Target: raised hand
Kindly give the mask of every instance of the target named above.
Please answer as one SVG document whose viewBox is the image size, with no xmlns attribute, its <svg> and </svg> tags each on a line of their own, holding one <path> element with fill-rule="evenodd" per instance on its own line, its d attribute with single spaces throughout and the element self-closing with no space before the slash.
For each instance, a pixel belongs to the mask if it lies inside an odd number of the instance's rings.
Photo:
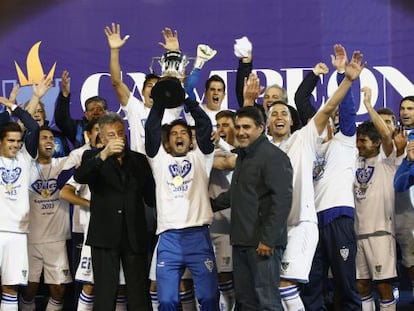
<svg viewBox="0 0 414 311">
<path fill-rule="evenodd" d="M 118 155 L 122 153 L 125 147 L 125 141 L 121 138 L 117 138 L 109 140 L 105 147 L 100 153 L 101 159 L 104 160 L 113 155 Z"/>
<path fill-rule="evenodd" d="M 39 84 L 33 84 L 33 96 L 38 97 L 36 98 L 41 99 L 52 86 L 52 78 L 50 77 L 48 78 L 44 76 L 40 82 Z"/>
<path fill-rule="evenodd" d="M 244 106 L 250 106 L 254 105 L 255 100 L 259 97 L 260 93 L 263 91 L 264 87 L 260 85 L 260 80 L 256 73 L 253 72 L 249 74 L 249 75 L 244 81 L 243 95 L 244 101 Z"/>
<path fill-rule="evenodd" d="M 334 47 L 334 55 L 331 54 L 331 61 L 333 66 L 337 71 L 341 72 L 345 71 L 345 67 L 348 61 L 348 60 L 345 48 L 340 44 L 335 44 Z"/>
<path fill-rule="evenodd" d="M 178 38 L 178 33 L 175 29 L 174 34 L 170 28 L 167 27 L 162 30 L 162 34 L 164 38 L 165 43 L 161 42 L 159 42 L 159 46 L 160 45 L 165 49 L 168 51 L 180 51 L 179 43 Z"/>
<path fill-rule="evenodd" d="M 9 101 L 12 101 L 10 102 L 15 103 L 16 101 L 17 96 L 20 89 L 20 85 L 18 84 L 16 84 L 13 88 L 9 95 Z"/>
<path fill-rule="evenodd" d="M 349 80 L 353 81 L 358 78 L 361 72 L 364 68 L 366 64 L 366 62 L 362 64 L 363 56 L 363 54 L 359 51 L 354 51 L 351 61 L 345 67 L 345 72 L 346 76 Z"/>
<path fill-rule="evenodd" d="M 70 79 L 69 72 L 66 70 L 64 70 L 62 74 L 61 81 L 61 91 L 64 97 L 68 97 L 70 93 Z"/>
<path fill-rule="evenodd" d="M 324 63 L 320 62 L 315 65 L 313 69 L 313 73 L 317 76 L 322 74 L 325 75 L 329 73 L 329 69 L 327 65 Z"/>
<path fill-rule="evenodd" d="M 125 44 L 129 37 L 129 35 L 127 35 L 123 38 L 121 38 L 121 33 L 120 24 L 118 24 L 112 23 L 111 27 L 107 26 L 104 28 L 104 32 L 107 37 L 108 43 L 110 49 L 118 49 L 122 47 Z"/>
<path fill-rule="evenodd" d="M 365 86 L 366 87 L 361 88 L 361 91 L 364 95 L 363 102 L 365 106 L 368 105 L 372 106 L 371 105 L 371 100 L 372 92 L 370 88 Z"/>
<path fill-rule="evenodd" d="M 410 161 L 414 161 L 414 141 L 410 141 L 407 145 L 406 154 L 407 152 L 407 160 Z"/>
</svg>

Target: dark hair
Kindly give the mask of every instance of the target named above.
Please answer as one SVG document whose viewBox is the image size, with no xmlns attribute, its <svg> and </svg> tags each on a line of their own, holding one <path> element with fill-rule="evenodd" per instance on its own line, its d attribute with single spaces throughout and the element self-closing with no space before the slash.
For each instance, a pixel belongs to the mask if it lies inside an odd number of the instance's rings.
<svg viewBox="0 0 414 311">
<path fill-rule="evenodd" d="M 85 108 L 86 112 L 88 109 L 88 105 L 93 102 L 97 102 L 102 103 L 104 111 L 105 110 L 107 110 L 107 104 L 106 100 L 102 97 L 98 96 L 94 96 L 89 98 L 85 101 Z"/>
<path fill-rule="evenodd" d="M 270 108 L 275 105 L 278 104 L 286 106 L 289 110 L 291 119 L 292 119 L 292 124 L 290 130 L 291 134 L 302 127 L 302 123 L 301 123 L 298 111 L 292 106 L 288 104 L 282 100 L 277 100 L 272 103 L 269 109 L 270 112 Z"/>
<path fill-rule="evenodd" d="M 3 140 L 6 136 L 8 132 L 18 132 L 22 133 L 22 130 L 20 126 L 15 122 L 13 122 L 9 121 L 1 126 L 0 129 L 0 140 Z"/>
<path fill-rule="evenodd" d="M 414 102 L 414 96 L 407 96 L 403 98 L 402 98 L 400 102 L 399 107 L 401 107 L 402 102 L 407 101 L 409 101 Z"/>
<path fill-rule="evenodd" d="M 91 133 L 91 132 L 93 128 L 98 122 L 99 119 L 91 119 L 84 127 L 84 131 Z"/>
<path fill-rule="evenodd" d="M 263 115 L 259 109 L 253 106 L 246 106 L 248 107 L 243 107 L 239 110 L 236 113 L 236 117 L 240 118 L 241 117 L 245 117 L 249 118 L 253 120 L 256 126 L 260 126 L 260 125 L 264 126 L 264 119 Z"/>
<path fill-rule="evenodd" d="M 377 113 L 381 115 L 388 115 L 392 117 L 394 125 L 396 125 L 396 117 L 394 113 L 391 109 L 387 108 L 382 108 L 377 110 Z"/>
<path fill-rule="evenodd" d="M 229 118 L 233 120 L 233 123 L 235 123 L 236 113 L 234 111 L 228 110 L 220 110 L 215 116 L 216 121 L 220 119 L 221 118 Z"/>
<path fill-rule="evenodd" d="M 45 125 L 41 126 L 40 125 L 39 132 L 42 131 L 49 131 L 53 133 L 53 131 L 49 126 Z"/>
<path fill-rule="evenodd" d="M 169 139 L 172 128 L 177 125 L 180 125 L 186 128 L 188 134 L 191 142 L 192 137 L 192 133 L 191 128 L 184 119 L 177 119 L 175 120 L 174 120 L 170 123 L 168 125 L 165 129 L 166 129 L 166 136 L 167 140 Z"/>
<path fill-rule="evenodd" d="M 223 84 L 223 90 L 225 93 L 226 89 L 226 85 L 223 79 L 218 75 L 213 75 L 206 81 L 205 86 L 205 91 L 207 91 L 210 86 L 211 83 L 214 82 L 219 82 Z"/>
<path fill-rule="evenodd" d="M 357 127 L 357 135 L 364 135 L 369 137 L 369 138 L 372 142 L 376 142 L 381 141 L 381 137 L 379 133 L 375 127 L 373 122 L 371 121 L 366 121 L 362 123 Z"/>
<path fill-rule="evenodd" d="M 146 85 L 150 80 L 154 79 L 158 80 L 161 78 L 157 75 L 152 73 L 148 74 L 145 77 L 144 84 L 143 82 L 143 87 L 144 89 Z"/>
</svg>

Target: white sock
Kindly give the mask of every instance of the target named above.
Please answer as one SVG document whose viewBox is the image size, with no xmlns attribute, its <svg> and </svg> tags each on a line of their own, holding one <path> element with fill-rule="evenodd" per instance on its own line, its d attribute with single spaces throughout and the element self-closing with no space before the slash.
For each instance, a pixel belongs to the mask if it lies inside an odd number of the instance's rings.
<svg viewBox="0 0 414 311">
<path fill-rule="evenodd" d="M 397 310 L 396 309 L 396 305 L 397 303 L 395 299 L 391 299 L 387 300 L 381 300 L 380 303 L 380 310 L 393 311 Z"/>
<path fill-rule="evenodd" d="M 78 301 L 78 306 L 77 311 L 92 311 L 93 309 L 94 295 L 90 295 L 86 294 L 82 289 L 82 293 L 81 291 Z"/>
<path fill-rule="evenodd" d="M 10 294 L 2 292 L 2 296 L 0 308 L 1 311 L 18 311 L 18 301 L 17 294 Z"/>
<path fill-rule="evenodd" d="M 46 307 L 46 311 L 58 311 L 63 309 L 63 301 L 58 301 L 50 297 L 48 301 L 48 303 Z"/>
<path fill-rule="evenodd" d="M 194 296 L 194 291 L 192 290 L 188 290 L 190 291 L 181 291 L 180 293 L 180 297 L 182 309 L 184 311 L 194 311 L 196 308 Z"/>
<path fill-rule="evenodd" d="M 157 291 L 150 291 L 150 295 L 152 307 L 153 311 L 158 311 L 159 303 L 157 295 Z"/>
<path fill-rule="evenodd" d="M 362 311 L 375 311 L 375 303 L 374 299 L 372 295 L 369 296 L 363 297 L 362 298 Z"/>
<path fill-rule="evenodd" d="M 116 306 L 115 311 L 127 311 L 127 297 L 124 295 L 118 295 L 116 299 Z"/>
<path fill-rule="evenodd" d="M 235 296 L 233 284 L 233 280 L 230 280 L 225 282 L 219 283 L 220 299 L 219 307 L 220 305 L 220 311 L 233 311 L 235 306 Z"/>
<path fill-rule="evenodd" d="M 299 291 L 297 286 L 296 285 L 292 285 L 292 286 L 283 287 L 279 287 L 279 289 L 282 301 L 284 302 L 285 310 L 292 311 L 305 311 L 305 308 L 301 299 L 299 295 Z"/>
</svg>

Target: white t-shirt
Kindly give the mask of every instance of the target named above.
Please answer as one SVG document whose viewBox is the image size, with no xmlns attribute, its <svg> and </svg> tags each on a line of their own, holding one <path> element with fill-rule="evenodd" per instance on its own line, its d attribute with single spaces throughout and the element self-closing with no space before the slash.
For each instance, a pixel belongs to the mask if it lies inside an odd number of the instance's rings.
<svg viewBox="0 0 414 311">
<path fill-rule="evenodd" d="M 148 117 L 151 108 L 147 107 L 130 92 L 130 96 L 126 105 L 122 107 L 128 120 L 130 132 L 130 149 L 140 153 L 145 154 L 145 123 Z M 182 110 L 182 106 L 171 109 L 164 109 L 164 115 L 162 120 L 162 124 L 169 123 L 176 119 L 178 119 Z"/>
<path fill-rule="evenodd" d="M 380 154 L 369 159 L 359 158 L 357 164 L 356 176 L 354 186 L 356 214 L 355 223 L 356 233 L 359 235 L 364 235 L 382 231 L 394 234 L 394 192 L 393 181 L 396 170 L 402 159 L 401 157 L 396 158 L 396 152 L 395 150 L 386 158 Z"/>
<path fill-rule="evenodd" d="M 186 156 L 180 157 L 174 157 L 166 152 L 161 145 L 158 152 L 154 158 L 148 158 L 156 184 L 157 220 L 157 234 L 170 229 L 179 229 L 196 226 L 211 224 L 213 217 L 208 190 L 209 175 L 213 164 L 214 153 L 204 155 L 199 148 L 193 151 L 189 151 Z"/>
<path fill-rule="evenodd" d="M 210 176 L 209 187 L 209 193 L 210 197 L 214 199 L 223 192 L 227 191 L 230 187 L 233 171 L 231 170 L 224 170 L 212 169 Z M 230 234 L 230 221 L 231 209 L 229 208 L 214 213 L 214 219 L 212 224 L 210 228 L 210 233 Z M 215 149 L 214 156 L 235 156 L 230 152 L 224 151 L 219 149 Z"/>
<path fill-rule="evenodd" d="M 355 178 L 356 162 L 358 151 L 356 147 L 356 135 L 352 136 L 347 136 L 339 132 L 328 142 L 318 145 L 316 158 L 316 164 L 314 167 L 314 178 L 315 200 L 316 211 L 319 212 L 334 207 L 342 206 L 355 207 L 354 199 L 353 184 Z"/>
<path fill-rule="evenodd" d="M 29 227 L 28 244 L 36 244 L 60 241 L 63 241 L 70 238 L 70 222 L 69 203 L 65 200 L 59 198 L 59 190 L 57 186 L 57 178 L 61 171 L 66 158 L 52 158 L 51 164 L 40 164 L 33 159 L 30 172 L 29 198 L 30 202 Z"/>
<path fill-rule="evenodd" d="M 318 143 L 322 138 L 318 133 L 313 118 L 306 126 L 296 131 L 286 140 L 281 143 L 278 147 L 289 156 L 293 170 L 293 180 L 292 207 L 287 222 L 288 226 L 295 225 L 303 221 L 308 221 L 317 223 L 317 219 L 314 198 L 313 175 L 313 167 L 316 156 L 316 147 Z"/>
<path fill-rule="evenodd" d="M 216 130 L 217 127 L 216 114 L 221 111 L 219 110 L 211 110 L 204 104 L 200 104 L 200 106 L 203 110 L 207 114 L 210 119 L 212 124 L 213 130 Z M 193 118 L 190 113 L 185 113 L 185 117 L 186 121 L 190 126 L 194 126 L 195 124 L 195 122 Z"/>
<path fill-rule="evenodd" d="M 28 191 L 30 180 L 30 167 L 32 159 L 31 157 L 23 146 L 15 158 L 7 158 L 0 155 L 0 170 L 1 174 L 0 195 L 0 231 L 20 233 L 27 233 L 29 230 L 29 195 Z"/>
</svg>

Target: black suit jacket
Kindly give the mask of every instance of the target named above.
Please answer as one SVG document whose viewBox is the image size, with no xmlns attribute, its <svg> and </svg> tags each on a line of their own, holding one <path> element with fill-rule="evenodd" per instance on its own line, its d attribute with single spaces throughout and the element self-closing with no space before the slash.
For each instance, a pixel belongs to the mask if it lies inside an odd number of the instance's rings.
<svg viewBox="0 0 414 311">
<path fill-rule="evenodd" d="M 110 157 L 103 162 L 99 157 L 100 150 L 88 150 L 83 154 L 81 166 L 75 171 L 74 177 L 77 182 L 90 185 L 91 199 L 90 205 L 91 215 L 86 243 L 91 246 L 105 248 L 116 248 L 120 246 L 123 233 L 127 233 L 130 246 L 134 252 L 145 252 L 148 244 L 148 235 L 144 209 L 144 202 L 150 206 L 155 206 L 155 185 L 150 167 L 145 156 L 127 149 L 121 166 L 115 157 Z"/>
</svg>

